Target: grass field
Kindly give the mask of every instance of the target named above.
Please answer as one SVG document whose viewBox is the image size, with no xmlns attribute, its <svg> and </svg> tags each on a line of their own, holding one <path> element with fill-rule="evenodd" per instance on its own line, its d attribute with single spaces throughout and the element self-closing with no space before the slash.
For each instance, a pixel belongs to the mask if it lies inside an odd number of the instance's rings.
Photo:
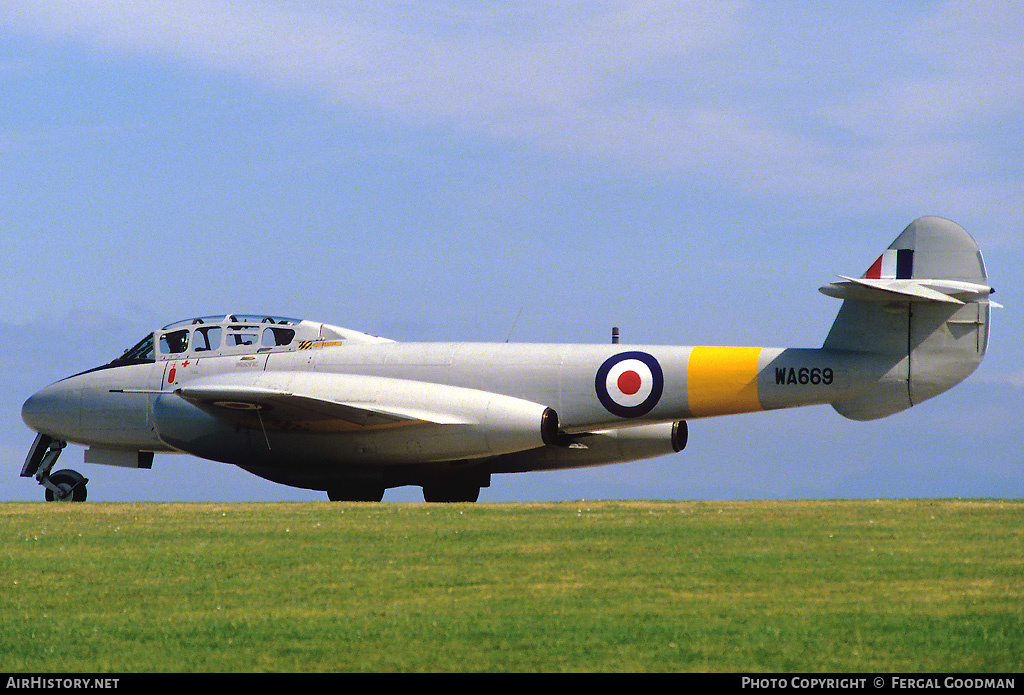
<svg viewBox="0 0 1024 695">
<path fill-rule="evenodd" d="M 472 505 L 299 503 L 269 504 L 0 504 L 0 672 L 307 671 L 696 671 L 1021 672 L 1024 666 L 1024 501 L 886 501 L 791 502 L 571 502 L 554 504 Z"/>
</svg>

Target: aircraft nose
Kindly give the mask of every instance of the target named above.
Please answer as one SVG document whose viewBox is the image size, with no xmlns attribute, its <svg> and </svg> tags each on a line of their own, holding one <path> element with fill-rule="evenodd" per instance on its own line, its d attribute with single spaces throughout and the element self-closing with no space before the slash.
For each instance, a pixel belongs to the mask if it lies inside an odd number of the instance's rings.
<svg viewBox="0 0 1024 695">
<path fill-rule="evenodd" d="M 41 390 L 29 398 L 22 407 L 22 419 L 33 430 L 53 436 L 65 436 L 77 429 L 76 420 L 80 419 L 80 409 L 77 402 L 80 395 L 77 391 L 66 387 L 60 381 Z"/>
</svg>

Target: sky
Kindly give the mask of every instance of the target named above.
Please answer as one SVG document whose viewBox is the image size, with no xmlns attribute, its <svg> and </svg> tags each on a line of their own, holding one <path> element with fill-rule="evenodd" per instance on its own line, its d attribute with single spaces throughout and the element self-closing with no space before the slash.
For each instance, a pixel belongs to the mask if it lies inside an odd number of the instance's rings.
<svg viewBox="0 0 1024 695">
<path fill-rule="evenodd" d="M 1024 497 L 1024 369 L 1021 365 L 1024 174 L 1024 47 L 1018 3 L 989 1 L 888 3 L 694 2 L 395 2 L 272 0 L 0 0 L 0 232 L 7 261 L 0 283 L 0 456 L 0 500 L 42 499 L 35 481 L 17 476 L 34 435 L 20 420 L 21 403 L 47 383 L 111 360 L 153 329 L 186 317 L 223 313 L 261 313 L 313 319 L 403 341 L 608 342 L 614 325 L 625 343 L 817 347 L 840 305 L 816 290 L 840 275 L 860 275 L 905 226 L 921 215 L 941 215 L 962 224 L 981 245 L 998 302 L 987 359 L 963 385 L 901 414 L 868 423 L 847 421 L 827 406 L 692 421 L 686 451 L 654 460 L 579 470 L 495 476 L 481 502 L 595 499 L 752 499 L 916 497 Z M 180 455 L 157 455 L 152 471 L 82 464 L 82 447 L 70 446 L 58 463 L 90 477 L 89 499 L 115 501 L 320 500 L 325 494 L 283 487 L 222 464 Z M 385 501 L 421 501 L 419 488 L 397 488 Z"/>
</svg>

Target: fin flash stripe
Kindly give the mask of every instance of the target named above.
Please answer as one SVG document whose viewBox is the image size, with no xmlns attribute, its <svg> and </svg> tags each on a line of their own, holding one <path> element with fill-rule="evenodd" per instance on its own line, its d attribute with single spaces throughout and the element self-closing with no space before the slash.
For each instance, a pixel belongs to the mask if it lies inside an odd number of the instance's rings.
<svg viewBox="0 0 1024 695">
<path fill-rule="evenodd" d="M 759 397 L 757 380 L 758 362 L 762 348 L 718 347 L 694 347 L 689 357 L 687 369 L 687 393 L 690 413 L 695 417 L 751 412 L 763 410 Z"/>
<path fill-rule="evenodd" d="M 913 279 L 913 261 L 914 251 L 910 249 L 888 249 L 877 259 L 863 276 L 867 279 Z"/>
</svg>

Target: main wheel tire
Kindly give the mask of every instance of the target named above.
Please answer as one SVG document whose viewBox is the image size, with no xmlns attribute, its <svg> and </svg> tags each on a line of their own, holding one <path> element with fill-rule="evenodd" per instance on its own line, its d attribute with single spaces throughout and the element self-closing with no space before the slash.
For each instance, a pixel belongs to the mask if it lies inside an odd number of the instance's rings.
<svg viewBox="0 0 1024 695">
<path fill-rule="evenodd" d="M 336 501 L 377 502 L 381 502 L 383 498 L 385 490 L 383 486 L 365 483 L 353 483 L 335 487 L 327 490 L 329 500 Z"/>
<path fill-rule="evenodd" d="M 423 485 L 423 493 L 425 502 L 443 503 L 478 502 L 481 486 L 468 483 L 449 483 L 436 483 Z"/>
<path fill-rule="evenodd" d="M 49 488 L 45 489 L 45 501 L 64 501 L 83 502 L 87 499 L 86 478 L 76 471 L 69 469 L 65 469 L 49 475 L 49 481 L 60 490 L 57 494 Z"/>
</svg>

